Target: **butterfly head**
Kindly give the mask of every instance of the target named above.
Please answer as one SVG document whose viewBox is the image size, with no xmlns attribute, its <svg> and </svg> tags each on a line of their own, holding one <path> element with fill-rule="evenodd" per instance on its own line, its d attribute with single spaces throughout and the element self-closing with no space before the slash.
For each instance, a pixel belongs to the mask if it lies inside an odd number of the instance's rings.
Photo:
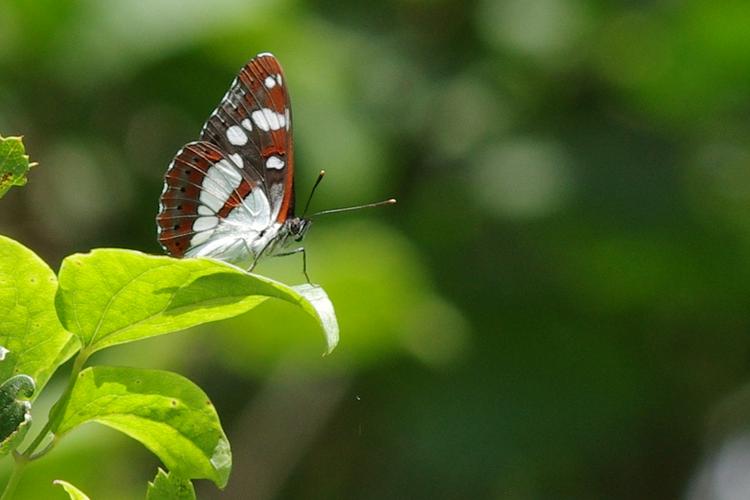
<svg viewBox="0 0 750 500">
<path fill-rule="evenodd" d="M 287 220 L 287 225 L 289 233 L 294 239 L 295 241 L 300 242 L 304 237 L 306 233 L 309 229 L 312 223 L 310 219 L 302 217 L 293 217 Z"/>
</svg>

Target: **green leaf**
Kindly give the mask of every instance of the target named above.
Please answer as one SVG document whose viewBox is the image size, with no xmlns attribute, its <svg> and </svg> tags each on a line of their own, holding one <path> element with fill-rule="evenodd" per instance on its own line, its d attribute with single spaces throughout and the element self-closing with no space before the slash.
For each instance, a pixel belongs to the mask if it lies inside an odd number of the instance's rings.
<svg viewBox="0 0 750 500">
<path fill-rule="evenodd" d="M 36 380 L 37 395 L 45 385 L 55 369 L 77 350 L 78 344 L 74 337 L 62 327 L 55 311 L 55 296 L 57 288 L 57 278 L 51 269 L 32 251 L 10 238 L 0 236 L 0 310 L 2 317 L 0 324 L 0 343 L 8 352 L 0 366 L 0 382 L 16 374 L 25 374 Z"/>
<path fill-rule="evenodd" d="M 9 137 L 5 138 L 0 135 L 0 197 L 4 196 L 7 191 L 13 186 L 21 186 L 27 183 L 26 174 L 34 164 L 29 164 L 29 158 L 25 153 L 23 142 L 21 137 Z"/>
<path fill-rule="evenodd" d="M 70 500 L 89 500 L 89 497 L 77 488 L 71 484 L 65 481 L 61 480 L 56 480 L 52 482 L 56 485 L 62 486 L 64 490 L 68 493 Z"/>
<path fill-rule="evenodd" d="M 189 327 L 238 315 L 252 309 L 269 297 L 274 297 L 297 305 L 317 319 L 324 330 L 330 352 L 338 341 L 338 327 L 332 305 L 320 287 L 306 286 L 297 290 L 267 278 L 248 273 L 232 265 L 210 259 L 178 259 L 119 249 L 97 249 L 88 254 L 75 254 L 64 259 L 60 272 L 60 287 L 56 301 L 58 314 L 66 328 L 77 335 L 86 350 L 92 352 L 114 345 L 181 330 Z"/>
<path fill-rule="evenodd" d="M 0 456 L 6 455 L 20 444 L 28 431 L 31 424 L 31 403 L 25 399 L 31 397 L 35 390 L 34 380 L 26 375 L 16 375 L 0 385 Z"/>
<path fill-rule="evenodd" d="M 147 500 L 195 500 L 196 497 L 193 485 L 190 480 L 185 479 L 178 476 L 172 472 L 167 473 L 159 467 L 156 477 L 153 482 L 149 482 L 147 493 Z"/>
<path fill-rule="evenodd" d="M 301 295 L 305 300 L 301 305 L 309 314 L 317 318 L 326 335 L 327 347 L 326 355 L 330 353 L 338 343 L 339 339 L 339 329 L 337 319 L 332 302 L 322 287 L 316 285 L 305 284 L 294 286 L 293 289 Z"/>
<path fill-rule="evenodd" d="M 183 478 L 196 479 L 203 478 L 210 479 L 223 488 L 226 484 L 231 468 L 231 454 L 228 441 L 221 427 L 218 415 L 205 393 L 189 380 L 177 374 L 165 371 L 118 367 L 97 366 L 83 370 L 79 375 L 59 424 L 53 431 L 59 437 L 85 422 L 97 422 L 115 429 L 138 440 L 159 457 L 169 470 Z"/>
</svg>

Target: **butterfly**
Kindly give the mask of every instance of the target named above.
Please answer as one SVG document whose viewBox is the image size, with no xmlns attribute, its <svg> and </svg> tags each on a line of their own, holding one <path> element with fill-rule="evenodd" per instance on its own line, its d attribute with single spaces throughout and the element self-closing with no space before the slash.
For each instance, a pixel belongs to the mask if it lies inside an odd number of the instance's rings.
<svg viewBox="0 0 750 500">
<path fill-rule="evenodd" d="M 158 241 L 167 253 L 176 257 L 214 257 L 252 270 L 262 256 L 302 253 L 304 274 L 308 282 L 305 247 L 288 248 L 301 241 L 311 225 L 311 218 L 295 216 L 294 166 L 291 105 L 285 76 L 279 61 L 271 53 L 260 53 L 243 67 L 218 105 L 204 124 L 198 140 L 187 144 L 179 150 L 167 169 L 157 217 Z M 358 208 L 351 207 L 320 212 L 316 215 Z M 394 199 L 361 207 L 393 203 Z M 323 176 L 322 170 L 307 202 Z"/>
</svg>

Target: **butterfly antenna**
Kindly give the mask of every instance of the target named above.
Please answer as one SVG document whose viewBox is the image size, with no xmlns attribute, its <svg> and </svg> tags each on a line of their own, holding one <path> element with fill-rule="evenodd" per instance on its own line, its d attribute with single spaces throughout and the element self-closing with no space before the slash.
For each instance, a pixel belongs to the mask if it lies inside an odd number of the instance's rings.
<svg viewBox="0 0 750 500">
<path fill-rule="evenodd" d="M 311 217 L 327 214 L 343 212 L 375 207 L 386 205 L 391 205 L 396 203 L 396 199 L 392 198 L 390 199 L 374 203 L 367 204 L 349 207 L 325 210 L 314 214 Z"/>
<path fill-rule="evenodd" d="M 304 218 L 308 211 L 313 195 L 323 178 L 325 174 L 325 170 L 321 170 L 315 183 L 311 190 L 310 194 L 305 205 L 302 218 Z"/>
</svg>

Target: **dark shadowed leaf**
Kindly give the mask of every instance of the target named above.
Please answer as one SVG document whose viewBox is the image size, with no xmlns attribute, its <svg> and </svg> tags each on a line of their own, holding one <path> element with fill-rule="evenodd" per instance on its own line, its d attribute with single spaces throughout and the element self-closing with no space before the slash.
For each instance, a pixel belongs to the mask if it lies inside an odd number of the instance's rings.
<svg viewBox="0 0 750 500">
<path fill-rule="evenodd" d="M 26 400 L 34 394 L 35 386 L 33 379 L 25 375 L 16 375 L 0 385 L 0 456 L 5 455 L 14 449 L 21 443 L 31 424 L 31 403 Z"/>
</svg>

